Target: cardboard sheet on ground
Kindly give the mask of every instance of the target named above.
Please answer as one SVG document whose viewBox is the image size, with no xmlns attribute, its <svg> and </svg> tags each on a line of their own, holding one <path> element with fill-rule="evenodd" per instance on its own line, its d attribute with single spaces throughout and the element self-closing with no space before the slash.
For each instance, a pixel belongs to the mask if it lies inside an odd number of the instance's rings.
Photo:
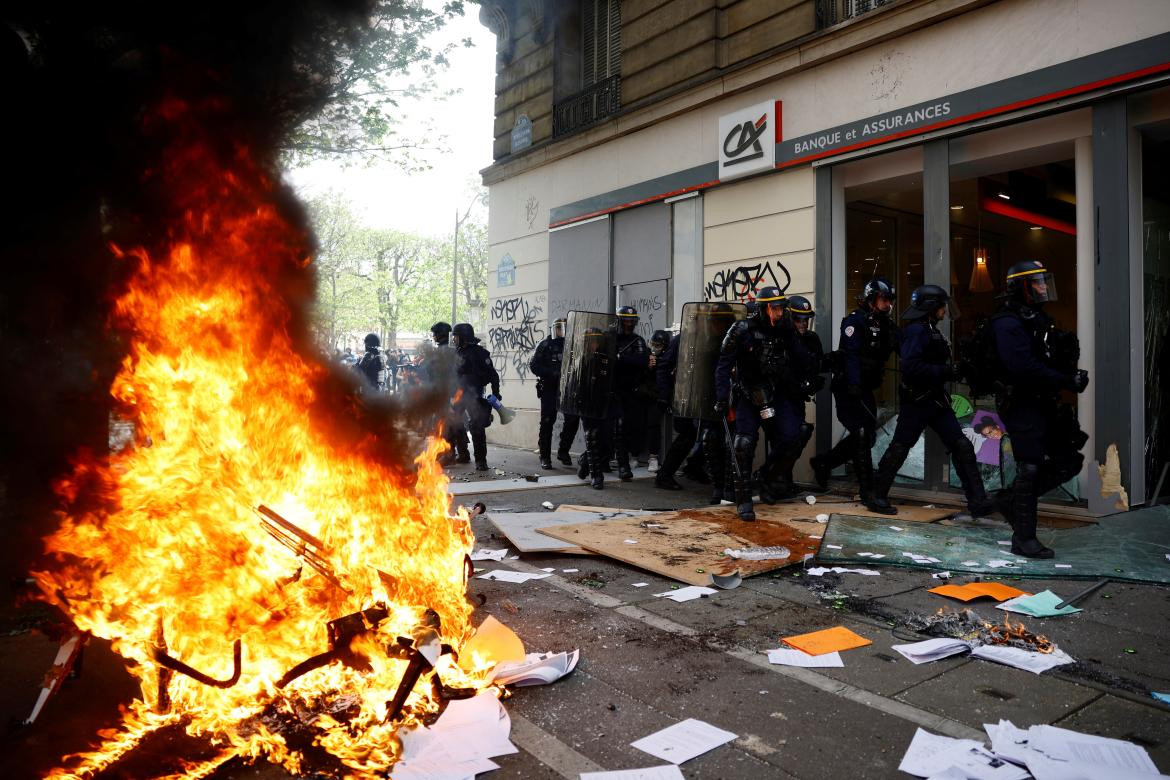
<svg viewBox="0 0 1170 780">
<path fill-rule="evenodd" d="M 756 522 L 740 522 L 732 506 L 707 509 L 688 509 L 581 524 L 559 525 L 538 530 L 563 541 L 652 572 L 690 585 L 711 586 L 726 588 L 737 587 L 741 578 L 801 563 L 805 555 L 816 552 L 817 541 L 808 534 L 787 524 L 768 520 L 763 513 Z M 725 549 L 784 546 L 792 552 L 786 559 L 749 560 L 737 559 L 725 555 Z"/>
<path fill-rule="evenodd" d="M 989 597 L 999 601 L 1003 601 L 1021 596 L 1031 595 L 1026 592 L 1008 585 L 996 582 L 974 582 L 961 585 L 944 585 L 929 589 L 929 592 L 967 602 L 977 598 Z"/>
<path fill-rule="evenodd" d="M 784 643 L 810 655 L 819 655 L 862 647 L 872 644 L 871 641 L 842 626 L 831 628 L 800 635 L 782 638 Z"/>
<path fill-rule="evenodd" d="M 908 567 L 1016 576 L 1068 579 L 1110 579 L 1146 582 L 1170 583 L 1170 561 L 1165 556 L 1170 546 L 1170 506 L 1156 506 L 1101 518 L 1095 525 L 1064 529 L 1039 529 L 1039 539 L 1057 552 L 1053 560 L 1034 560 L 1013 555 L 1000 543 L 1011 533 L 1005 528 L 908 524 L 900 531 L 891 531 L 889 518 L 880 519 L 835 513 L 824 528 L 824 541 L 817 560 L 870 565 L 896 565 Z M 938 559 L 937 564 L 904 556 L 905 551 Z M 863 551 L 885 555 L 881 560 L 858 555 Z M 831 543 L 841 549 L 828 548 Z"/>
<path fill-rule="evenodd" d="M 525 513 L 488 511 L 485 516 L 511 543 L 519 552 L 526 553 L 540 552 L 547 553 L 569 553 L 590 555 L 588 551 L 574 545 L 566 545 L 563 541 L 538 532 L 537 528 L 551 526 L 594 522 L 606 516 L 593 512 L 537 512 Z"/>
</svg>

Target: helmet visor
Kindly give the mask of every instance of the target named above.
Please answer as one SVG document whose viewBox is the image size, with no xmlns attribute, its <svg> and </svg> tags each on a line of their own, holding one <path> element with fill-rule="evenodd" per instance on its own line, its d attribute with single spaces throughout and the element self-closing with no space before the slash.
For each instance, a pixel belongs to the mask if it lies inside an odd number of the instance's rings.
<svg viewBox="0 0 1170 780">
<path fill-rule="evenodd" d="M 1050 272 L 1046 272 L 1032 274 L 1021 278 L 1024 284 L 1025 299 L 1030 303 L 1042 303 L 1053 302 L 1057 300 L 1057 292 L 1054 275 Z"/>
</svg>

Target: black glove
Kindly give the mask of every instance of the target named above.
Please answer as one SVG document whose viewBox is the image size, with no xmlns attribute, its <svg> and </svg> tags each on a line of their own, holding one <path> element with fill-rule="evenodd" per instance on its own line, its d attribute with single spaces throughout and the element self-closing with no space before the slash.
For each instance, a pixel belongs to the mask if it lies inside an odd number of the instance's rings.
<svg viewBox="0 0 1170 780">
<path fill-rule="evenodd" d="M 1089 382 L 1088 373 L 1086 370 L 1079 370 L 1073 375 L 1072 382 L 1072 389 L 1077 393 L 1083 393 L 1087 387 Z"/>
<path fill-rule="evenodd" d="M 721 416 L 726 416 L 729 406 L 729 402 L 725 399 L 721 400 L 717 400 L 714 406 L 714 411 Z"/>
</svg>

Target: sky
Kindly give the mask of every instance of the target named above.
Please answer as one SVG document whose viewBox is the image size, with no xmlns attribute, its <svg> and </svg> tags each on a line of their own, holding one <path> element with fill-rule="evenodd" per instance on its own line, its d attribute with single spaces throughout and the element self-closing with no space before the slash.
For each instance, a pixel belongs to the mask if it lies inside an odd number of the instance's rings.
<svg viewBox="0 0 1170 780">
<path fill-rule="evenodd" d="M 461 92 L 443 101 L 428 99 L 408 105 L 403 131 L 409 137 L 422 138 L 431 132 L 427 124 L 446 136 L 445 151 L 427 151 L 420 155 L 431 167 L 425 171 L 408 173 L 391 164 L 344 166 L 340 163 L 323 161 L 288 172 L 289 180 L 305 200 L 334 190 L 348 199 L 359 218 L 371 227 L 398 229 L 436 237 L 445 237 L 453 233 L 456 209 L 462 215 L 475 198 L 480 171 L 492 162 L 494 110 L 495 37 L 478 20 L 478 5 L 468 4 L 465 15 L 448 23 L 431 44 L 437 50 L 446 42 L 471 38 L 476 46 L 469 48 L 458 47 L 450 54 L 450 67 L 436 77 L 441 91 L 458 88 Z M 486 206 L 477 204 L 471 220 L 486 223 Z"/>
</svg>

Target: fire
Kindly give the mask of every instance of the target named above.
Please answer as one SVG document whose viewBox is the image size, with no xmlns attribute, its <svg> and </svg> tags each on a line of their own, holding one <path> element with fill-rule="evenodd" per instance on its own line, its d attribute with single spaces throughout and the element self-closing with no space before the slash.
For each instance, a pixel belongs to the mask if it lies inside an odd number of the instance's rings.
<svg viewBox="0 0 1170 780">
<path fill-rule="evenodd" d="M 984 627 L 989 635 L 988 644 L 1017 646 L 1031 651 L 1043 653 L 1052 653 L 1056 646 L 1045 636 L 1030 632 L 1022 622 L 1013 623 L 1009 616 L 1005 615 L 1003 625 L 984 622 Z"/>
<path fill-rule="evenodd" d="M 110 391 L 121 415 L 135 423 L 136 443 L 113 455 L 79 453 L 73 473 L 58 486 L 63 506 L 59 529 L 45 540 L 51 564 L 35 574 L 45 598 L 63 608 L 79 629 L 110 640 L 141 682 L 141 695 L 126 712 L 124 727 L 92 753 L 72 758 L 60 776 L 92 774 L 110 765 L 156 728 L 176 723 L 218 745 L 220 757 L 185 769 L 201 776 L 232 756 L 265 757 L 295 772 L 304 764 L 303 746 L 289 745 L 280 724 L 293 721 L 316 730 L 316 742 L 359 777 L 386 771 L 399 753 L 396 729 L 437 710 L 439 702 L 429 669 L 412 690 L 398 721 L 387 720 L 388 706 L 410 664 L 398 637 L 461 646 L 471 633 L 464 561 L 474 541 L 465 509 L 451 517 L 445 479 L 436 459 L 445 445 L 433 436 L 414 460 L 416 471 L 381 459 L 376 435 L 343 427 L 345 397 L 326 368 L 303 355 L 298 303 L 311 288 L 307 236 L 280 213 L 273 183 L 243 149 L 227 164 L 187 129 L 178 129 L 164 170 L 150 173 L 171 180 L 179 219 L 167 227 L 167 241 L 152 248 L 113 249 L 126 265 L 130 281 L 116 299 L 114 327 L 129 338 L 129 351 Z M 466 672 L 444 654 L 434 669 L 446 687 L 483 688 L 486 663 L 463 659 Z M 330 622 L 345 618 L 355 630 L 336 658 L 289 681 L 289 670 L 330 648 Z M 164 655 L 216 681 L 234 683 L 219 688 L 159 665 Z M 194 123 L 187 105 L 174 103 L 160 112 L 155 122 Z"/>
</svg>

